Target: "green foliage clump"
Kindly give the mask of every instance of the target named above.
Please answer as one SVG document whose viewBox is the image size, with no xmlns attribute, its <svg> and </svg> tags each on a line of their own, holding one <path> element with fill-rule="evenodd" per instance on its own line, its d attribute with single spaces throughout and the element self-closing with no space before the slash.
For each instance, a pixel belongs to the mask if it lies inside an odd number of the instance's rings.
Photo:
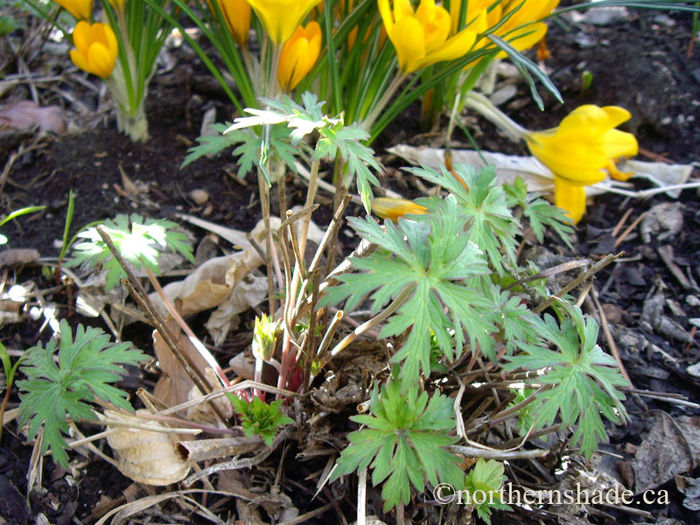
<svg viewBox="0 0 700 525">
<path fill-rule="evenodd" d="M 142 266 L 150 270 L 155 274 L 159 275 L 158 261 L 161 251 L 167 248 L 186 257 L 190 262 L 194 262 L 192 250 L 185 234 L 174 230 L 178 225 L 174 222 L 162 219 L 145 219 L 137 214 L 128 215 L 120 214 L 113 220 L 104 221 L 102 227 L 126 262 L 138 268 Z M 100 265 L 106 272 L 106 290 L 110 289 L 117 285 L 127 274 L 113 255 L 95 227 L 91 227 L 77 235 L 83 240 L 74 247 L 75 254 L 66 266 L 76 266 L 85 263 L 93 267 Z"/>
<path fill-rule="evenodd" d="M 60 324 L 60 337 L 53 337 L 45 347 L 40 344 L 25 351 L 22 370 L 27 379 L 17 382 L 20 393 L 20 426 L 29 422 L 29 439 L 36 437 L 42 425 L 44 430 L 41 451 L 46 452 L 50 446 L 55 461 L 65 467 L 68 459 L 66 452 L 68 446 L 63 436 L 69 431 L 68 416 L 75 421 L 95 419 L 92 408 L 88 403 L 97 399 L 131 411 L 126 392 L 111 385 L 119 381 L 124 372 L 124 365 L 137 365 L 147 357 L 127 342 L 117 344 L 111 343 L 108 336 L 100 329 L 78 325 L 74 338 L 68 322 L 62 320 Z"/>
<path fill-rule="evenodd" d="M 402 393 L 402 382 L 394 378 L 385 384 L 379 394 L 375 386 L 369 407 L 371 414 L 353 416 L 350 420 L 368 427 L 352 433 L 348 437 L 350 444 L 343 452 L 332 475 L 331 481 L 356 470 L 372 467 L 372 482 L 375 486 L 385 481 L 382 491 L 385 512 L 401 503 L 408 503 L 410 496 L 410 485 L 423 492 L 426 481 L 434 485 L 441 481 L 457 485 L 463 476 L 457 465 L 458 457 L 444 448 L 458 441 L 456 437 L 449 435 L 449 431 L 454 428 L 453 402 L 445 396 L 435 392 L 429 400 L 426 392 L 419 393 L 418 386 L 415 382 Z"/>
<path fill-rule="evenodd" d="M 250 402 L 246 400 L 232 395 L 231 399 L 235 410 L 241 415 L 241 424 L 247 437 L 255 435 L 260 436 L 268 446 L 271 446 L 277 434 L 278 427 L 289 424 L 294 423 L 292 419 L 283 414 L 280 407 L 282 400 L 275 401 L 269 404 L 266 403 L 258 397 L 254 397 Z"/>
<path fill-rule="evenodd" d="M 469 494 L 481 493 L 487 496 L 484 503 L 477 503 L 473 505 L 474 509 L 479 517 L 489 525 L 491 524 L 491 514 L 494 509 L 503 510 L 510 510 L 510 506 L 501 502 L 499 490 L 507 478 L 504 474 L 504 464 L 495 460 L 486 461 L 482 458 L 479 459 L 465 479 L 464 486 L 464 490 Z"/>
<path fill-rule="evenodd" d="M 505 370 L 520 368 L 539 370 L 544 373 L 528 382 L 546 386 L 539 392 L 532 406 L 527 407 L 528 413 L 535 416 L 535 429 L 552 424 L 558 415 L 565 426 L 577 426 L 571 441 L 575 444 L 581 443 L 581 450 L 588 458 L 596 450 L 598 441 L 605 439 L 606 434 L 602 416 L 615 423 L 621 423 L 626 417 L 626 411 L 622 403 L 626 396 L 618 389 L 627 385 L 613 357 L 604 353 L 597 344 L 598 326 L 593 318 L 584 318 L 579 307 L 560 300 L 560 305 L 565 315 L 558 324 L 552 315 L 545 315 L 542 334 L 545 339 L 557 347 L 558 351 L 541 346 L 529 346 L 522 354 L 511 356 Z"/>
</svg>

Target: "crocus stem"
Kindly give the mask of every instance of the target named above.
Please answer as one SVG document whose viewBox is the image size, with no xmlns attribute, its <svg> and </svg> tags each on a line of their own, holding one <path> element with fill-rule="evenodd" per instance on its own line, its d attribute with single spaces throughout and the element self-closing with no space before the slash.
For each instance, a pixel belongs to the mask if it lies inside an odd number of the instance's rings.
<svg viewBox="0 0 700 525">
<path fill-rule="evenodd" d="M 370 130 L 377 119 L 390 101 L 394 94 L 404 81 L 408 75 L 404 73 L 399 73 L 391 82 L 384 93 L 379 100 L 374 106 L 370 112 L 361 122 L 361 127 L 365 130 Z"/>
<path fill-rule="evenodd" d="M 514 142 L 518 142 L 522 140 L 528 131 L 511 119 L 495 106 L 488 98 L 481 94 L 472 91 L 466 94 L 464 98 L 464 105 L 480 114 L 497 126 Z"/>
</svg>

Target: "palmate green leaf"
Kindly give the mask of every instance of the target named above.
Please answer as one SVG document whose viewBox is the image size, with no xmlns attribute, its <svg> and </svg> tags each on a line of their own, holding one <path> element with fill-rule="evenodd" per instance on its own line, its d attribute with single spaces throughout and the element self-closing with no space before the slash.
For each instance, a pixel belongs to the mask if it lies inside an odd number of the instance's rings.
<svg viewBox="0 0 700 525">
<path fill-rule="evenodd" d="M 421 370 L 425 376 L 430 376 L 431 336 L 436 340 L 441 352 L 450 360 L 461 354 L 465 331 L 473 344 L 479 342 L 486 350 L 492 345 L 491 334 L 495 329 L 491 321 L 493 314 L 493 303 L 483 296 L 473 279 L 488 272 L 482 253 L 465 232 L 465 220 L 454 198 L 450 196 L 432 204 L 432 213 L 419 217 L 414 222 L 400 218 L 397 225 L 387 220 L 383 230 L 373 218 L 350 219 L 351 226 L 366 239 L 378 245 L 378 249 L 365 258 L 353 259 L 353 266 L 363 272 L 339 276 L 340 284 L 330 288 L 321 304 L 336 304 L 346 300 L 345 310 L 353 310 L 368 294 L 372 302 L 371 309 L 375 313 L 407 289 L 408 295 L 404 303 L 382 328 L 380 337 L 390 337 L 411 329 L 402 346 L 392 360 L 402 363 L 401 378 L 416 380 Z"/>
<path fill-rule="evenodd" d="M 453 169 L 466 185 L 466 189 L 451 172 L 442 167 L 440 172 L 424 168 L 409 168 L 408 171 L 430 182 L 442 186 L 456 197 L 462 215 L 467 219 L 470 238 L 478 247 L 486 253 L 489 262 L 500 275 L 504 273 L 503 261 L 514 265 L 517 244 L 515 236 L 519 231 L 519 225 L 509 209 L 505 192 L 501 186 L 497 184 L 494 166 L 488 166 L 477 171 L 472 167 L 465 164 L 456 164 Z M 418 203 L 426 207 L 432 212 L 430 199 L 417 199 Z"/>
<path fill-rule="evenodd" d="M 507 350 L 509 354 L 516 350 L 534 345 L 542 347 L 544 343 L 540 335 L 542 322 L 540 318 L 529 309 L 518 296 L 513 296 L 506 292 L 499 289 L 490 283 L 489 289 L 486 293 L 491 297 L 495 308 L 495 323 L 500 329 Z"/>
<path fill-rule="evenodd" d="M 207 156 L 212 156 L 232 147 L 239 142 L 239 138 L 232 134 L 224 134 L 225 130 L 230 127 L 231 123 L 216 123 L 211 128 L 218 133 L 215 135 L 205 135 L 201 136 L 196 139 L 199 144 L 190 148 L 186 157 L 181 166 L 183 168 L 202 157 Z"/>
<path fill-rule="evenodd" d="M 370 203 L 372 196 L 372 186 L 379 186 L 379 182 L 372 171 L 381 172 L 381 165 L 374 155 L 374 151 L 363 143 L 369 140 L 369 134 L 356 123 L 346 127 L 341 124 L 329 126 L 320 130 L 321 137 L 319 138 L 314 156 L 319 159 L 324 158 L 334 160 L 340 157 L 345 165 L 346 171 L 343 177 L 345 186 L 349 187 L 352 180 L 356 180 L 357 188 L 367 213 L 371 210 Z"/>
<path fill-rule="evenodd" d="M 563 210 L 541 198 L 539 193 L 528 193 L 526 184 L 521 177 L 517 177 L 514 182 L 503 186 L 507 195 L 509 207 L 520 207 L 529 221 L 533 232 L 539 242 L 543 242 L 545 229 L 549 227 L 571 248 L 571 238 L 574 231 L 570 220 Z"/>
<path fill-rule="evenodd" d="M 112 220 L 105 221 L 102 226 L 123 258 L 130 264 L 136 267 L 144 266 L 158 276 L 159 272 L 158 261 L 161 251 L 167 248 L 186 257 L 190 262 L 194 262 L 191 246 L 185 234 L 174 230 L 178 225 L 174 222 L 162 219 L 145 219 L 137 214 L 128 215 L 120 214 Z M 95 227 L 91 227 L 77 235 L 84 240 L 74 246 L 74 256 L 65 265 L 70 266 L 77 266 L 84 263 L 93 267 L 100 266 L 106 271 L 106 290 L 112 289 L 127 275 L 112 254 Z"/>
<path fill-rule="evenodd" d="M 400 503 L 409 503 L 411 484 L 419 492 L 424 490 L 426 481 L 435 485 L 439 482 L 461 483 L 463 475 L 457 466 L 458 458 L 445 448 L 458 440 L 447 433 L 454 427 L 452 400 L 436 392 L 429 400 L 426 392 L 418 393 L 417 382 L 407 387 L 394 378 L 383 387 L 379 395 L 375 386 L 370 403 L 370 414 L 351 417 L 354 422 L 366 425 L 365 429 L 351 433 L 348 437 L 350 445 L 343 451 L 330 480 L 338 479 L 341 475 L 371 467 L 373 485 L 384 483 L 382 494 L 385 513 Z"/>
<path fill-rule="evenodd" d="M 96 398 L 131 411 L 126 393 L 109 384 L 119 381 L 124 372 L 123 365 L 136 365 L 147 357 L 128 343 L 112 344 L 102 330 L 90 327 L 86 329 L 81 325 L 77 327 L 74 338 L 68 322 L 62 320 L 60 324 L 60 343 L 54 336 L 45 348 L 40 344 L 27 350 L 24 355 L 24 364 L 21 369 L 28 379 L 17 382 L 20 393 L 20 426 L 29 421 L 29 438 L 33 439 L 43 425 L 44 430 L 42 453 L 50 447 L 56 461 L 63 466 L 67 466 L 67 445 L 63 437 L 68 431 L 67 417 L 77 421 L 94 419 L 93 409 L 88 403 Z M 53 358 L 58 350 L 58 362 Z"/>
<path fill-rule="evenodd" d="M 598 441 L 604 439 L 606 435 L 602 416 L 616 424 L 627 417 L 622 401 L 626 398 L 619 388 L 627 385 L 613 358 L 603 352 L 597 344 L 598 326 L 592 318 L 584 318 L 579 308 L 561 300 L 560 305 L 567 317 L 561 321 L 560 327 L 552 316 L 546 314 L 542 328 L 542 336 L 557 347 L 557 351 L 539 346 L 526 346 L 522 354 L 508 358 L 510 362 L 504 366 L 508 370 L 523 368 L 542 371 L 542 375 L 530 380 L 531 384 L 542 384 L 549 387 L 541 390 L 536 399 L 527 409 L 530 415 L 534 414 L 537 428 L 552 424 L 558 415 L 564 425 L 577 427 L 572 440 L 574 444 L 580 444 L 581 451 L 588 457 L 596 450 Z"/>
<path fill-rule="evenodd" d="M 486 461 L 482 458 L 480 458 L 465 478 L 465 489 L 470 497 L 470 501 L 462 501 L 466 504 L 470 504 L 473 500 L 480 500 L 485 497 L 485 502 L 474 504 L 474 509 L 480 518 L 490 525 L 491 522 L 490 517 L 493 509 L 506 510 L 510 510 L 510 506 L 502 503 L 499 491 L 503 483 L 507 479 L 504 473 L 504 466 L 501 462 L 494 460 L 490 460 Z"/>
</svg>

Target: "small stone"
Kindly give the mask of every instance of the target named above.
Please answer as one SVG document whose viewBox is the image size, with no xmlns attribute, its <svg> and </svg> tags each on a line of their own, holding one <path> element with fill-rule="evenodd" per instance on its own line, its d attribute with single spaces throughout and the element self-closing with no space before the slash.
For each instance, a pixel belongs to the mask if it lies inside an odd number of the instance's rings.
<svg viewBox="0 0 700 525">
<path fill-rule="evenodd" d="M 208 201 L 210 197 L 208 192 L 202 189 L 194 189 L 189 193 L 189 197 L 199 206 L 203 205 Z"/>
<path fill-rule="evenodd" d="M 654 22 L 660 25 L 671 28 L 675 26 L 676 25 L 676 21 L 667 15 L 665 14 L 660 14 L 654 17 Z"/>
<path fill-rule="evenodd" d="M 685 299 L 686 303 L 691 306 L 696 307 L 700 306 L 700 299 L 696 296 L 692 295 L 688 295 Z"/>
</svg>

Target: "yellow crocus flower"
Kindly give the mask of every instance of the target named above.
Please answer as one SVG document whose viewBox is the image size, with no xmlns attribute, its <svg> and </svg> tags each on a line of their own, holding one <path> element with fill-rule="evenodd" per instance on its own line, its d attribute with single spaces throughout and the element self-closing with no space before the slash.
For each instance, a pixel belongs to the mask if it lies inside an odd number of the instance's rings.
<svg viewBox="0 0 700 525">
<path fill-rule="evenodd" d="M 249 36 L 250 27 L 251 7 L 247 0 L 218 0 L 220 9 L 228 27 L 237 43 L 242 46 L 246 46 Z"/>
<path fill-rule="evenodd" d="M 399 218 L 411 214 L 421 215 L 427 213 L 427 209 L 410 200 L 394 198 L 380 197 L 372 200 L 371 207 L 373 213 L 383 219 L 389 219 L 396 223 Z"/>
<path fill-rule="evenodd" d="M 78 20 L 87 20 L 91 18 L 93 6 L 93 0 L 56 0 L 54 1 L 71 13 L 72 16 Z"/>
<path fill-rule="evenodd" d="M 636 155 L 638 151 L 638 143 L 633 134 L 614 129 L 631 117 L 630 113 L 621 107 L 613 106 L 599 107 L 595 105 L 584 105 L 577 108 L 564 118 L 558 127 L 552 129 L 525 133 L 525 140 L 532 154 L 554 173 L 555 191 L 555 204 L 567 212 L 575 224 L 581 219 L 585 211 L 585 195 L 584 186 L 594 184 L 605 179 L 606 173 L 616 180 L 626 180 L 633 174 L 620 172 L 615 167 L 614 160 L 621 157 L 628 157 Z"/>
<path fill-rule="evenodd" d="M 305 28 L 300 25 L 284 46 L 280 58 L 278 69 L 278 80 L 283 89 L 290 91 L 296 87 L 313 66 L 320 53 L 322 37 L 320 25 L 314 21 L 310 21 Z"/>
<path fill-rule="evenodd" d="M 498 2 L 491 0 L 469 0 L 465 18 L 466 26 L 480 34 L 500 24 L 501 20 L 506 19 L 493 33 L 509 42 L 509 44 L 519 51 L 523 51 L 532 47 L 544 37 L 547 31 L 547 24 L 539 21 L 550 14 L 558 6 L 559 0 L 502 0 Z M 455 31 L 459 25 L 462 0 L 452 0 L 450 7 L 452 30 Z M 485 36 L 476 43 L 475 49 L 496 46 Z M 504 58 L 508 55 L 502 51 L 496 58 Z"/>
<path fill-rule="evenodd" d="M 303 20 L 313 7 L 320 3 L 321 0 L 248 0 L 248 2 L 255 11 L 266 31 L 269 37 L 275 45 L 280 45 L 288 40 Z"/>
<path fill-rule="evenodd" d="M 73 43 L 75 48 L 70 51 L 71 60 L 80 69 L 98 76 L 104 79 L 110 76 L 114 68 L 118 53 L 118 44 L 117 39 L 110 25 L 99 23 L 90 24 L 84 21 L 79 21 L 73 32 Z"/>
<path fill-rule="evenodd" d="M 396 50 L 400 69 L 405 73 L 411 73 L 437 62 L 459 58 L 468 52 L 476 40 L 476 32 L 467 28 L 454 35 L 449 11 L 435 4 L 435 0 L 422 0 L 415 11 L 409 0 L 378 0 L 378 6 L 386 31 Z"/>
</svg>

